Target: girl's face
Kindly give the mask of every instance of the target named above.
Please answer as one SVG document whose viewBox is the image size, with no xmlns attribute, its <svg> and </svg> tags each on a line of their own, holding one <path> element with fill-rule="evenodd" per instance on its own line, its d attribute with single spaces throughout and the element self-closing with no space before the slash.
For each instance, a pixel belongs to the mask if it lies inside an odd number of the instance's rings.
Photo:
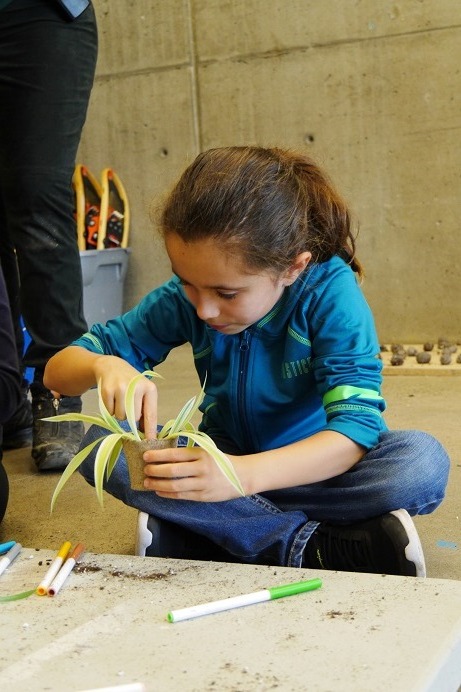
<svg viewBox="0 0 461 692">
<path fill-rule="evenodd" d="M 215 239 L 207 239 L 186 243 L 173 231 L 165 236 L 165 244 L 171 263 L 173 272 L 179 277 L 189 300 L 196 310 L 198 317 L 212 328 L 224 334 L 237 334 L 258 321 L 268 313 L 280 298 L 285 287 L 293 283 L 310 259 L 310 253 L 302 253 L 308 257 L 278 278 L 266 272 L 249 273 L 245 270 L 240 258 L 232 256 L 222 250 Z"/>
</svg>

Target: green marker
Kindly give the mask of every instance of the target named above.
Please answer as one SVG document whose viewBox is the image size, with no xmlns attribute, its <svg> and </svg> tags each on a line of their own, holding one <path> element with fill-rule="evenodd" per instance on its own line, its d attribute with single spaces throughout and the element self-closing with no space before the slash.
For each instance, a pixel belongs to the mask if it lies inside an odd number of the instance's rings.
<svg viewBox="0 0 461 692">
<path fill-rule="evenodd" d="M 275 587 L 247 594 L 216 601 L 168 612 L 167 616 L 167 620 L 172 623 L 205 615 L 253 604 L 259 603 L 314 590 L 321 587 L 322 583 L 321 579 L 316 578 L 308 580 Z"/>
</svg>

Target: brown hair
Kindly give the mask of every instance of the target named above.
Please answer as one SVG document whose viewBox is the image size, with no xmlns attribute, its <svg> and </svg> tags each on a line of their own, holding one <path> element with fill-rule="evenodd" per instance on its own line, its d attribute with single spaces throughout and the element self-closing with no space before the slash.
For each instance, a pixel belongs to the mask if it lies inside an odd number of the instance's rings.
<svg viewBox="0 0 461 692">
<path fill-rule="evenodd" d="M 361 275 L 361 267 L 355 256 L 355 243 L 349 210 L 327 176 L 311 158 L 301 154 L 276 148 L 248 147 L 213 148 L 200 154 L 184 172 L 167 199 L 160 220 L 160 230 L 165 235 L 173 231 L 186 243 L 210 237 L 218 240 L 224 249 L 234 254 L 239 253 L 247 267 L 281 273 L 290 267 L 294 258 L 303 251 L 311 251 L 313 262 L 323 262 L 339 254 Z"/>
</svg>

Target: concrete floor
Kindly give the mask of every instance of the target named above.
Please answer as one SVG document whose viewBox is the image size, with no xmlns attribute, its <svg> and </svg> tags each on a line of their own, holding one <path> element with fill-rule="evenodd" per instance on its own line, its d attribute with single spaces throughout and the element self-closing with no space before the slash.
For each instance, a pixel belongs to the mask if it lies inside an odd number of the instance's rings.
<svg viewBox="0 0 461 692">
<path fill-rule="evenodd" d="M 10 501 L 5 519 L 0 526 L 0 541 L 14 539 L 29 548 L 56 550 L 65 539 L 75 543 L 80 540 L 91 553 L 132 554 L 134 549 L 136 512 L 106 495 L 104 509 L 100 508 L 93 491 L 76 473 L 61 494 L 52 516 L 49 511 L 51 495 L 59 477 L 57 473 L 37 473 L 28 449 L 6 452 L 4 459 L 10 482 Z M 384 394 L 388 402 L 387 421 L 391 428 L 417 428 L 432 433 L 445 445 L 451 457 L 452 469 L 445 501 L 434 514 L 415 519 L 425 551 L 428 577 L 461 580 L 461 462 L 459 422 L 461 418 L 461 377 L 457 374 L 451 375 L 441 375 L 385 375 Z M 176 413 L 180 405 L 197 392 L 197 378 L 192 367 L 188 347 L 178 349 L 160 369 L 166 380 L 159 384 L 161 413 L 162 419 L 166 420 Z M 97 412 L 96 399 L 93 391 L 84 396 L 84 410 L 89 413 Z"/>
</svg>

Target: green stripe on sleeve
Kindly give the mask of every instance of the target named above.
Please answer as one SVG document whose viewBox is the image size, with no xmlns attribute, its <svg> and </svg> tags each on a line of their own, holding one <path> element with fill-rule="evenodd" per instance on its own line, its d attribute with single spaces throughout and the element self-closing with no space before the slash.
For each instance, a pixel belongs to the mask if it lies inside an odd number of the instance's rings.
<svg viewBox="0 0 461 692">
<path fill-rule="evenodd" d="M 348 385 L 338 386 L 326 393 L 323 398 L 323 406 L 325 407 L 333 403 L 340 401 L 344 401 L 352 398 L 357 399 L 365 399 L 377 401 L 382 401 L 383 399 L 379 393 L 374 390 L 361 388 Z"/>
</svg>

